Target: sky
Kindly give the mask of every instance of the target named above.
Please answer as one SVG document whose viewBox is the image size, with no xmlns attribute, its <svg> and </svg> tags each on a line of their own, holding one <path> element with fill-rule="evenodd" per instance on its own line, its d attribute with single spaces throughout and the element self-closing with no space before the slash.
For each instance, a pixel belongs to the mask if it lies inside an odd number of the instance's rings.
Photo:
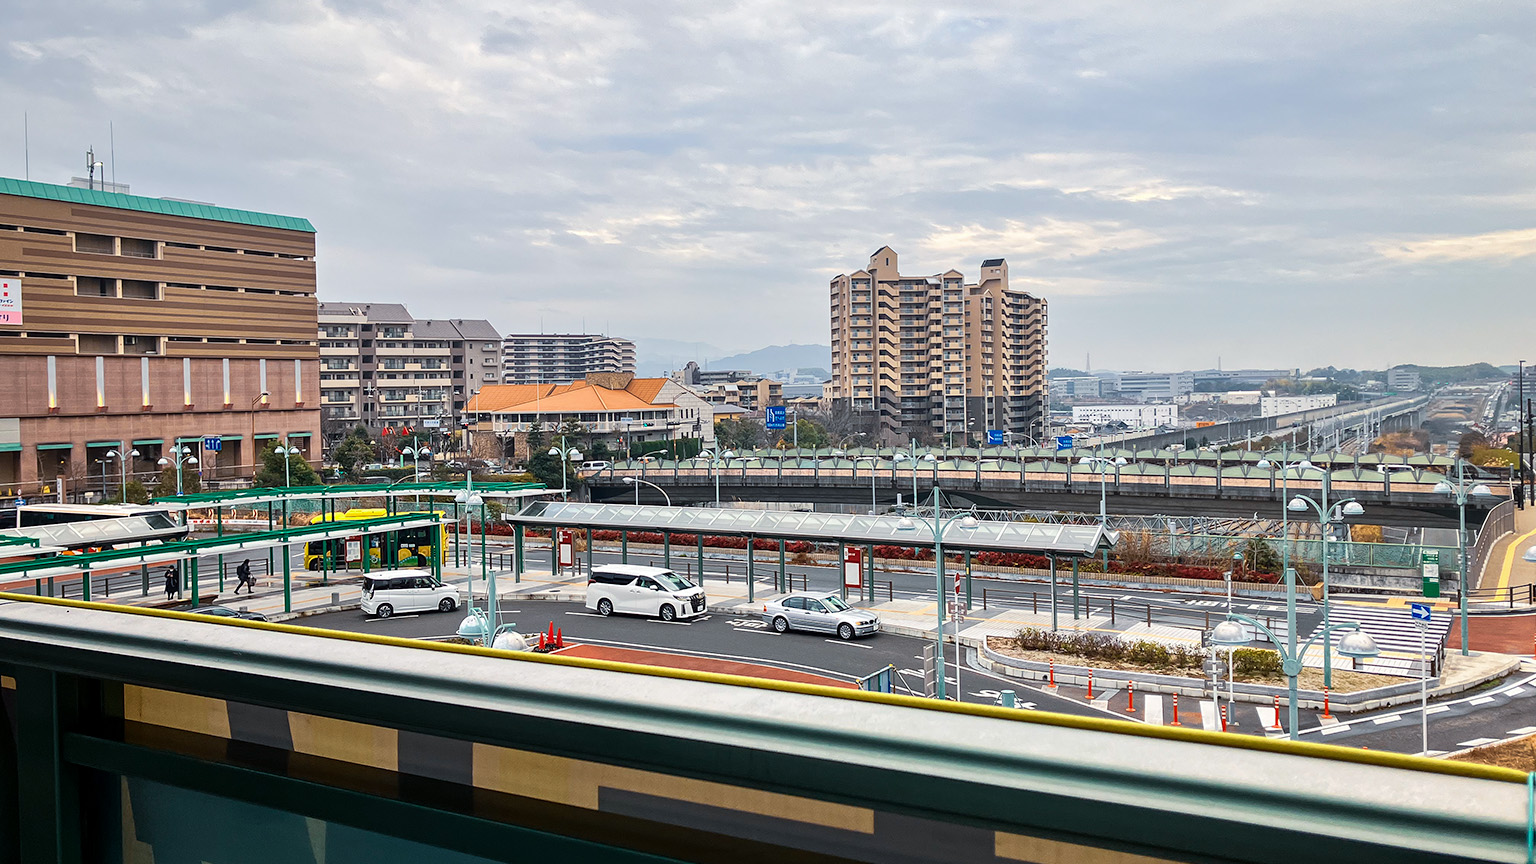
<svg viewBox="0 0 1536 864">
<path fill-rule="evenodd" d="M 829 342 L 828 283 L 887 243 L 900 252 L 903 272 L 926 275 L 955 268 L 974 279 L 984 258 L 1006 257 L 1014 285 L 1049 300 L 1052 366 L 1163 370 L 1205 367 L 1502 363 L 1532 357 L 1530 289 L 1536 267 L 1536 7 L 1522 3 L 1229 2 L 798 3 L 395 2 L 286 0 L 58 2 L 10 0 L 0 41 L 0 175 L 62 183 L 83 172 L 87 145 L 135 192 L 306 217 L 316 225 L 321 299 L 406 303 L 418 317 L 486 317 L 504 331 L 608 332 L 659 350 L 734 353 L 773 344 Z"/>
</svg>

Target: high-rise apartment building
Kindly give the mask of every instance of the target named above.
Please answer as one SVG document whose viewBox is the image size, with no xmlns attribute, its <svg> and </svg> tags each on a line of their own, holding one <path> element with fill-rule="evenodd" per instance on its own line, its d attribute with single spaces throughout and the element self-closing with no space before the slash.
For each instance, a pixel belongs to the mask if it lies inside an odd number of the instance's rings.
<svg viewBox="0 0 1536 864">
<path fill-rule="evenodd" d="M 635 344 L 628 340 L 593 334 L 508 334 L 503 345 L 502 381 L 507 384 L 563 383 L 582 380 L 590 373 L 634 373 L 636 368 Z"/>
<path fill-rule="evenodd" d="M 126 184 L 107 191 L 0 178 L 0 369 L 0 483 L 29 495 L 65 476 L 71 489 L 103 487 L 114 496 L 124 472 L 145 481 L 160 473 L 159 459 L 181 457 L 184 469 L 207 479 L 249 477 L 260 448 L 279 440 L 317 460 L 319 427 L 315 287 L 315 228 L 305 219 L 126 194 Z"/>
<path fill-rule="evenodd" d="M 373 431 L 448 430 L 456 427 L 467 400 L 485 385 L 499 383 L 501 355 L 500 332 L 488 321 L 476 319 L 415 319 L 402 304 L 321 302 L 318 317 L 321 365 L 319 385 L 327 445 L 361 422 Z"/>
<path fill-rule="evenodd" d="M 987 430 L 1000 430 L 1039 437 L 1047 405 L 1046 359 L 1047 305 L 1043 299 L 1009 287 L 1007 262 L 1002 258 L 983 260 L 978 282 L 968 283 L 956 269 L 932 276 L 901 276 L 896 252 L 887 246 L 873 253 L 867 268 L 834 278 L 831 283 L 832 379 L 826 390 L 828 398 L 849 400 L 854 409 L 878 414 L 880 438 L 891 442 L 911 436 L 922 438 L 959 433 L 981 440 Z"/>
</svg>

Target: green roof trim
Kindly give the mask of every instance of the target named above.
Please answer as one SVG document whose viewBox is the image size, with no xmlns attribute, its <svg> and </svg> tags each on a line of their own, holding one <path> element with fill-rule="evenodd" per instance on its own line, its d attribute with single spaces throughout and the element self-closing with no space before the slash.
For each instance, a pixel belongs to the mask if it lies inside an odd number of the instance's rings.
<svg viewBox="0 0 1536 864">
<path fill-rule="evenodd" d="M 113 208 L 303 232 L 316 234 L 316 230 L 307 219 L 188 202 L 86 189 L 12 178 L 0 177 L 0 194 L 4 194 Z"/>
<path fill-rule="evenodd" d="M 0 453 L 7 452 L 18 452 L 22 450 L 22 445 L 19 443 L 0 443 Z"/>
<path fill-rule="evenodd" d="M 117 441 L 94 441 L 90 442 L 87 442 L 87 447 L 119 447 L 121 442 Z"/>
<path fill-rule="evenodd" d="M 141 439 L 132 441 L 133 446 L 143 445 L 160 444 L 164 443 L 163 439 Z"/>
<path fill-rule="evenodd" d="M 40 444 L 36 445 L 36 449 L 40 451 L 47 450 L 69 450 L 73 448 L 73 443 L 48 443 L 46 444 Z"/>
</svg>

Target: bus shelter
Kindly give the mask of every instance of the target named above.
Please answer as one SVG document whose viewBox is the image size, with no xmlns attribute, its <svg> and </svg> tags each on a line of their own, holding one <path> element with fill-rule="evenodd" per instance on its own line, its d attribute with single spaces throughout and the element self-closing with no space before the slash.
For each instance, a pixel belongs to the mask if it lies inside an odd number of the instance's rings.
<svg viewBox="0 0 1536 864">
<path fill-rule="evenodd" d="M 662 537 L 664 566 L 671 567 L 672 535 L 693 535 L 702 562 L 705 536 L 745 537 L 748 572 L 748 600 L 755 600 L 752 573 L 756 539 L 777 541 L 776 592 L 788 591 L 786 543 L 796 541 L 839 545 L 841 562 L 849 560 L 848 549 L 861 549 L 865 561 L 872 563 L 876 544 L 912 547 L 932 546 L 946 553 L 963 552 L 966 563 L 963 590 L 967 607 L 971 602 L 970 557 L 975 552 L 994 551 L 1040 555 L 1049 558 L 1053 580 L 1058 559 L 1072 562 L 1075 583 L 1078 562 L 1112 548 L 1119 536 L 1100 525 L 1079 525 L 971 520 L 962 524 L 963 513 L 943 521 L 915 516 L 835 514 L 813 512 L 679 507 L 550 501 L 536 501 L 503 518 L 513 525 L 517 570 L 522 571 L 524 536 L 528 528 L 549 529 L 553 543 L 561 529 L 610 530 L 620 532 L 621 558 L 627 562 L 630 532 L 660 533 Z M 862 578 L 858 586 L 869 602 L 874 600 L 873 580 Z M 935 555 L 940 582 L 944 575 L 944 555 Z M 558 555 L 551 554 L 551 572 L 559 571 Z"/>
</svg>

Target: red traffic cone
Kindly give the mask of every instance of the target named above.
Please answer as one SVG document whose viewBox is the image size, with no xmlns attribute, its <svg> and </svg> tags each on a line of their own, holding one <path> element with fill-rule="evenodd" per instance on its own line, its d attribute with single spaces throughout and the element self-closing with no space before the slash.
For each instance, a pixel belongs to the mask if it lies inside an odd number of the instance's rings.
<svg viewBox="0 0 1536 864">
<path fill-rule="evenodd" d="M 556 629 L 555 644 L 555 648 L 563 649 L 564 645 L 563 640 L 563 628 Z"/>
</svg>

